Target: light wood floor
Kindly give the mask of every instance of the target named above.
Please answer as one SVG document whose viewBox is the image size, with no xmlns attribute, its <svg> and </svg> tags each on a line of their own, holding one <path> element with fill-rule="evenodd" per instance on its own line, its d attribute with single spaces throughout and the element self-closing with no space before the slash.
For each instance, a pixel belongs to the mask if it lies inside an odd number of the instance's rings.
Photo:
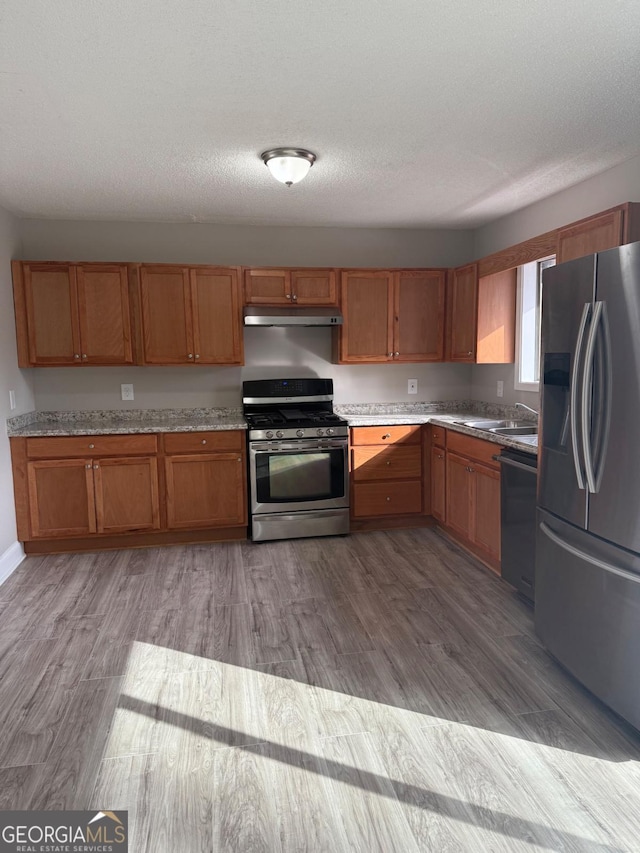
<svg viewBox="0 0 640 853">
<path fill-rule="evenodd" d="M 0 809 L 129 809 L 132 853 L 211 853 L 215 851 L 358 851 L 380 853 L 423 851 L 575 851 L 640 851 L 640 738 L 594 700 L 549 658 L 535 638 L 531 611 L 507 587 L 433 529 L 257 545 L 239 543 L 27 559 L 0 589 Z"/>
</svg>

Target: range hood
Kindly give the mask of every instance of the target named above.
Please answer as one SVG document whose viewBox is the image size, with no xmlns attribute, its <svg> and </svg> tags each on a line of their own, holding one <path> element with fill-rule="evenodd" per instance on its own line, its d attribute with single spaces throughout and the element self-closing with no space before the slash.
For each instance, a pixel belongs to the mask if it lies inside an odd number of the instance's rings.
<svg viewBox="0 0 640 853">
<path fill-rule="evenodd" d="M 343 324 L 343 318 L 339 309 L 327 307 L 306 307 L 300 306 L 292 307 L 287 306 L 282 308 L 270 307 L 251 306 L 244 309 L 244 326 L 334 326 Z"/>
</svg>

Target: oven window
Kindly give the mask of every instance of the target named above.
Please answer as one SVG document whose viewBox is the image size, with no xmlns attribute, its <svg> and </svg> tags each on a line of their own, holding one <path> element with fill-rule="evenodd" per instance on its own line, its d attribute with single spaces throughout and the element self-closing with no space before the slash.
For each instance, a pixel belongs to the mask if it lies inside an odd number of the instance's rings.
<svg viewBox="0 0 640 853">
<path fill-rule="evenodd" d="M 344 496 L 344 453 L 340 448 L 320 451 L 273 453 L 266 452 L 257 454 L 256 463 L 257 496 L 259 502 L 290 502 L 308 500 L 322 500 Z"/>
</svg>

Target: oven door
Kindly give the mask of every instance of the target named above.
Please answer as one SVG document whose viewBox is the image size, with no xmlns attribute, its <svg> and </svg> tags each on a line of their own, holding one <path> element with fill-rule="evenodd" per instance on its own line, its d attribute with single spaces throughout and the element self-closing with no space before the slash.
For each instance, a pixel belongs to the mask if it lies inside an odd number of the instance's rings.
<svg viewBox="0 0 640 853">
<path fill-rule="evenodd" d="M 250 470 L 252 514 L 340 508 L 349 506 L 348 471 L 348 442 L 339 440 L 320 441 L 312 439 L 308 440 L 273 442 L 250 442 Z"/>
</svg>

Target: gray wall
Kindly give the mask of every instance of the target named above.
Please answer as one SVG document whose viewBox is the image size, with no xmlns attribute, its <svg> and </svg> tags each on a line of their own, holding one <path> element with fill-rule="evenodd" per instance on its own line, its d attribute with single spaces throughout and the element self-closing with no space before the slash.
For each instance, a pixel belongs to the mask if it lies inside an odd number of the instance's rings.
<svg viewBox="0 0 640 853">
<path fill-rule="evenodd" d="M 479 258 L 518 243 L 554 228 L 559 227 L 627 201 L 640 201 L 640 157 L 636 157 L 616 167 L 477 230 L 475 238 L 474 257 Z M 479 365 L 472 368 L 471 398 L 493 402 L 510 402 L 521 401 L 537 409 L 540 395 L 514 390 L 514 365 Z M 504 381 L 504 399 L 498 400 L 496 390 L 498 380 Z"/>
<path fill-rule="evenodd" d="M 245 334 L 245 368 L 93 368 L 33 370 L 37 409 L 105 409 L 239 405 L 242 379 L 280 375 L 320 375 L 334 378 L 336 402 L 385 402 L 468 398 L 472 370 L 466 365 L 429 365 L 339 366 L 331 363 L 330 329 L 248 329 Z M 225 226 L 194 224 L 49 221 L 22 220 L 21 226 L 23 258 L 37 260 L 115 260 L 263 265 L 386 266 L 451 266 L 465 262 L 472 252 L 473 234 L 467 231 L 427 231 L 392 229 L 283 228 Z M 120 383 L 134 383 L 135 400 L 129 404 L 120 401 Z M 407 379 L 418 378 L 418 396 L 407 396 Z"/>
<path fill-rule="evenodd" d="M 16 532 L 9 441 L 6 434 L 5 421 L 7 417 L 29 411 L 34 408 L 33 380 L 32 371 L 18 370 L 17 362 L 10 260 L 20 255 L 20 241 L 17 221 L 0 207 L 0 425 L 0 522 L 0 557 L 16 540 Z M 15 390 L 17 407 L 13 412 L 9 409 L 9 390 Z"/>
</svg>

